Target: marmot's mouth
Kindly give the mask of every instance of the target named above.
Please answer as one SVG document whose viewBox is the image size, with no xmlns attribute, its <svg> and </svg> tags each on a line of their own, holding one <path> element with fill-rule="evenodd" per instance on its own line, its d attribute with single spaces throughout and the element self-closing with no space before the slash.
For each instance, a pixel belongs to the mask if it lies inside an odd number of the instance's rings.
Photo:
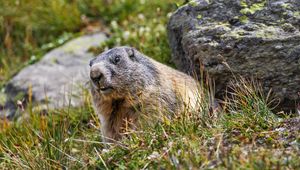
<svg viewBox="0 0 300 170">
<path fill-rule="evenodd" d="M 113 89 L 113 87 L 109 86 L 107 87 L 100 87 L 100 91 L 104 94 L 110 93 Z"/>
</svg>

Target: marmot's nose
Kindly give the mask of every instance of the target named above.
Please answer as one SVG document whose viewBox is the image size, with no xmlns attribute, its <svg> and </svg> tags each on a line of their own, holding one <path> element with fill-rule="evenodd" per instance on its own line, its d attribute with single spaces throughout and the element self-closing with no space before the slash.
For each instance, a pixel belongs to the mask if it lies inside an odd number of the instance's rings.
<svg viewBox="0 0 300 170">
<path fill-rule="evenodd" d="M 100 83 L 98 82 L 102 79 L 103 75 L 100 70 L 96 69 L 91 69 L 90 73 L 90 77 L 93 82 L 98 83 Z"/>
</svg>

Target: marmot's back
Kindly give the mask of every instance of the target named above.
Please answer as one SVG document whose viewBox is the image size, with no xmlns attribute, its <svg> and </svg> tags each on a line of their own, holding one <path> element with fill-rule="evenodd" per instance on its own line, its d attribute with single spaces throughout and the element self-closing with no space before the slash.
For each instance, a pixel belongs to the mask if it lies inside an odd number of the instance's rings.
<svg viewBox="0 0 300 170">
<path fill-rule="evenodd" d="M 199 96 L 199 87 L 197 82 L 190 76 L 186 74 L 172 68 L 168 66 L 162 64 L 152 59 L 150 59 L 154 64 L 157 68 L 160 76 L 161 85 L 165 87 L 165 88 L 169 88 L 173 89 L 177 93 L 177 97 L 181 97 L 183 101 L 186 105 L 190 105 L 193 108 L 197 107 L 196 106 L 197 99 Z"/>
</svg>

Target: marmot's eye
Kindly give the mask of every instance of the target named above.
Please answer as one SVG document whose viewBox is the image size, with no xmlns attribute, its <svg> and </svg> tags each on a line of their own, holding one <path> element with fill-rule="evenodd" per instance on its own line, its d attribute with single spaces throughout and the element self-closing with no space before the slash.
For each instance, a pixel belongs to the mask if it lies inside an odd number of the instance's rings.
<svg viewBox="0 0 300 170">
<path fill-rule="evenodd" d="M 120 56 L 118 55 L 114 57 L 114 62 L 115 64 L 119 62 L 120 60 Z"/>
</svg>

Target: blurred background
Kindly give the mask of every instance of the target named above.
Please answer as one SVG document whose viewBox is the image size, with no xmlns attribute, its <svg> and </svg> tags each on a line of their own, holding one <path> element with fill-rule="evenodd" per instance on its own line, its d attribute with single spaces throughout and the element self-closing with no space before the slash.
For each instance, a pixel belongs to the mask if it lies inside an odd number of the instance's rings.
<svg viewBox="0 0 300 170">
<path fill-rule="evenodd" d="M 0 84 L 2 90 L 5 82 L 22 68 L 37 61 L 48 51 L 64 43 L 72 38 L 85 34 L 100 31 L 107 33 L 111 38 L 104 43 L 99 45 L 99 49 L 94 49 L 97 54 L 107 47 L 109 48 L 118 45 L 128 45 L 133 46 L 159 61 L 170 65 L 170 52 L 167 41 L 166 32 L 166 23 L 171 14 L 176 8 L 184 3 L 183 0 L 86 0 L 55 0 L 51 1 L 31 0 L 0 0 Z"/>
</svg>

